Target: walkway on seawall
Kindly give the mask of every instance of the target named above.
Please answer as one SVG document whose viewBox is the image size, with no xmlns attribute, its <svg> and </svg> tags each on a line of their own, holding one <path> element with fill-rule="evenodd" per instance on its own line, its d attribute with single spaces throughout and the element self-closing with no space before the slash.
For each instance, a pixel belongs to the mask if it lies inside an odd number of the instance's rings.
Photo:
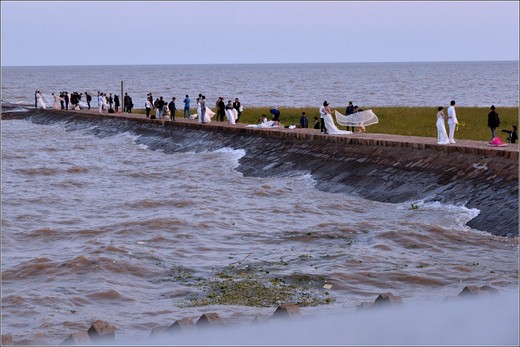
<svg viewBox="0 0 520 347">
<path fill-rule="evenodd" d="M 279 127 L 267 128 L 248 127 L 245 123 L 229 124 L 225 122 L 212 122 L 200 125 L 197 120 L 189 120 L 177 117 L 175 122 L 165 122 L 165 127 L 176 126 L 195 129 L 214 130 L 226 132 L 257 134 L 263 136 L 300 139 L 301 140 L 322 140 L 339 143 L 378 146 L 393 146 L 420 149 L 433 149 L 447 153 L 465 153 L 477 155 L 484 155 L 490 157 L 501 157 L 518 161 L 519 155 L 519 144 L 507 144 L 501 147 L 490 146 L 486 141 L 458 140 L 456 144 L 442 145 L 437 144 L 435 138 L 371 133 L 355 133 L 348 135 L 337 135 L 321 134 L 317 129 L 291 129 Z M 144 114 L 132 113 L 100 113 L 96 110 L 64 111 L 102 117 L 109 117 L 140 121 L 144 121 L 163 125 L 161 119 L 148 119 Z M 17 113 L 2 116 L 3 119 L 17 118 Z"/>
<path fill-rule="evenodd" d="M 162 127 L 162 120 L 150 120 L 143 114 L 119 113 L 115 114 L 99 113 L 95 110 L 65 111 L 31 109 L 26 112 L 12 112 L 2 109 L 2 119 L 30 118 L 34 122 L 44 124 L 63 121 L 76 122 L 103 120 L 98 123 L 99 127 L 109 132 L 132 131 L 139 135 L 139 141 L 152 149 L 166 148 L 199 151 L 211 142 L 218 146 L 245 150 L 245 154 L 240 160 L 237 170 L 247 176 L 277 177 L 297 172 L 310 173 L 317 182 L 316 188 L 324 191 L 354 194 L 369 200 L 392 203 L 400 203 L 418 201 L 435 201 L 478 209 L 480 213 L 466 224 L 470 227 L 500 236 L 518 237 L 518 144 L 507 144 L 502 147 L 491 147 L 484 141 L 457 140 L 456 144 L 438 145 L 435 138 L 366 133 L 357 133 L 346 135 L 334 135 L 322 134 L 316 129 L 256 128 L 241 124 L 232 125 L 225 122 L 212 122 L 200 125 L 196 120 L 178 119 L 174 122 L 166 122 Z"/>
<path fill-rule="evenodd" d="M 519 153 L 519 149 L 518 144 L 506 144 L 502 147 L 498 147 L 490 146 L 486 141 L 462 140 L 457 140 L 456 144 L 442 145 L 436 144 L 436 138 L 370 133 L 355 133 L 348 135 L 337 135 L 321 134 L 317 129 L 291 129 L 279 127 L 267 128 L 263 128 L 247 127 L 248 124 L 240 123 L 233 125 L 226 122 L 217 122 L 213 121 L 205 124 L 199 124 L 197 120 L 189 120 L 177 117 L 175 122 L 165 122 L 165 126 L 179 126 L 193 128 L 199 128 L 207 130 L 216 130 L 228 132 L 265 134 L 266 136 L 289 137 L 304 140 L 312 140 L 317 139 L 348 144 L 356 144 L 376 146 L 391 146 L 406 147 L 418 149 L 434 149 L 448 153 L 458 152 L 471 154 L 502 157 L 512 159 L 518 161 Z M 130 113 L 120 113 L 114 114 L 104 113 L 100 114 L 97 110 L 83 110 L 81 111 L 68 111 L 71 112 L 77 112 L 86 113 L 98 116 L 122 118 L 140 120 L 162 124 L 162 120 L 158 119 L 148 119 L 144 114 Z"/>
</svg>

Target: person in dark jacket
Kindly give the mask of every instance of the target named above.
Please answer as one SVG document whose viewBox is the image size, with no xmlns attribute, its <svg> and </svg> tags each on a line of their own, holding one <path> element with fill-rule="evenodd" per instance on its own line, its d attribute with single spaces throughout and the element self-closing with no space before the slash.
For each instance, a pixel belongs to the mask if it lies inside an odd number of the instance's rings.
<svg viewBox="0 0 520 347">
<path fill-rule="evenodd" d="M 349 101 L 349 103 L 347 107 L 346 108 L 346 114 L 347 116 L 353 114 L 354 112 L 354 106 L 352 101 Z M 349 130 L 349 126 L 348 127 L 347 125 L 346 130 Z M 352 127 L 352 131 L 354 131 L 354 127 Z"/>
<path fill-rule="evenodd" d="M 218 120 L 222 122 L 223 122 L 226 114 L 225 111 L 226 105 L 223 100 L 223 97 L 219 97 L 217 104 L 217 110 Z"/>
<path fill-rule="evenodd" d="M 176 98 L 174 97 L 171 98 L 173 99 L 169 102 L 168 107 L 169 110 L 171 115 L 171 121 L 175 121 L 175 117 L 176 109 L 175 102 Z"/>
<path fill-rule="evenodd" d="M 240 102 L 238 98 L 235 98 L 235 101 L 233 103 L 233 108 L 236 109 L 237 113 L 237 117 L 236 122 L 238 122 L 240 118 L 242 111 L 241 103 Z"/>
<path fill-rule="evenodd" d="M 119 111 L 120 104 L 120 100 L 118 95 L 114 95 L 114 101 L 115 113 L 118 113 Z"/>
<path fill-rule="evenodd" d="M 85 92 L 86 100 L 89 111 L 91 107 L 91 102 L 92 98 L 90 94 L 87 93 L 89 92 Z"/>
<path fill-rule="evenodd" d="M 302 115 L 300 119 L 300 124 L 301 128 L 308 128 L 308 120 L 305 112 L 302 112 Z"/>
<path fill-rule="evenodd" d="M 317 117 L 314 117 L 314 129 L 318 129 L 319 131 L 320 127 L 320 123 Z"/>
<path fill-rule="evenodd" d="M 495 110 L 495 106 L 493 104 L 491 107 L 491 112 L 489 112 L 488 117 L 488 127 L 490 128 L 491 132 L 491 139 L 492 141 L 494 137 L 495 139 L 495 132 L 496 128 L 498 128 L 500 124 L 500 122 L 498 114 Z"/>
</svg>

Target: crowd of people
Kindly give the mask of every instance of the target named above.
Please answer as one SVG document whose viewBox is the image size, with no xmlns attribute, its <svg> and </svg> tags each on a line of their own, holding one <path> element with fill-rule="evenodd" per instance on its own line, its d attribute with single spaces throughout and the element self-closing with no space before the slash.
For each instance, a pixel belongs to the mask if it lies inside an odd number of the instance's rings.
<svg viewBox="0 0 520 347">
<path fill-rule="evenodd" d="M 199 123 L 208 123 L 216 115 L 215 120 L 223 122 L 226 116 L 228 123 L 234 124 L 239 121 L 243 108 L 239 99 L 235 98 L 233 103 L 230 98 L 226 103 L 224 97 L 219 97 L 215 103 L 216 113 L 212 111 L 206 104 L 206 97 L 200 93 L 196 101 L 196 114 L 191 114 L 191 99 L 187 94 L 183 101 L 183 119 L 198 119 Z M 455 132 L 459 124 L 455 107 L 456 101 L 452 99 L 446 115 L 442 106 L 438 107 L 436 116 L 437 138 L 437 144 L 455 144 Z M 177 112 L 176 97 L 172 97 L 171 101 L 165 101 L 162 95 L 154 100 L 152 93 L 148 93 L 145 102 L 146 117 L 152 119 L 160 119 L 164 121 L 175 121 Z M 73 92 L 69 95 L 68 91 L 61 91 L 58 96 L 53 92 L 53 108 L 57 110 L 70 110 L 91 109 L 92 96 L 87 92 L 83 93 Z M 324 101 L 323 105 L 319 107 L 320 118 L 313 117 L 313 129 L 319 129 L 321 133 L 330 134 L 350 134 L 355 131 L 354 127 L 347 126 L 345 131 L 337 128 L 332 117 L 332 111 L 327 101 Z M 120 113 L 120 102 L 119 95 L 98 91 L 97 101 L 98 113 Z M 496 130 L 500 125 L 500 119 L 493 104 L 488 115 L 488 124 L 491 134 L 490 145 L 497 139 Z M 263 127 L 280 126 L 281 111 L 276 108 L 270 109 L 271 121 L 267 121 L 267 116 L 263 114 L 257 125 Z M 47 106 L 42 93 L 38 89 L 35 93 L 35 108 L 45 109 Z M 126 92 L 123 99 L 123 112 L 131 113 L 134 105 L 131 97 Z M 513 125 L 510 130 L 501 130 L 508 134 L 507 141 L 514 144 L 518 140 L 517 131 L 517 126 Z M 309 122 L 306 112 L 302 112 L 298 125 L 286 126 L 296 128 L 309 128 Z M 350 100 L 345 110 L 347 116 L 364 111 Z M 364 132 L 364 127 L 360 126 L 357 131 Z M 81 102 L 84 95 L 86 102 Z M 446 128 L 446 120 L 448 125 L 448 132 Z"/>
<path fill-rule="evenodd" d="M 85 98 L 82 102 L 83 93 L 73 92 L 69 95 L 68 91 L 61 91 L 58 96 L 54 93 L 51 93 L 53 100 L 53 109 L 58 110 L 72 110 L 91 109 L 92 96 L 88 92 L 84 92 Z M 121 105 L 119 96 L 111 93 L 108 94 L 98 91 L 97 100 L 99 113 L 107 112 L 110 113 L 118 113 Z M 47 106 L 44 100 L 43 94 L 38 89 L 35 93 L 35 108 L 45 109 Z M 124 102 L 123 112 L 131 113 L 133 106 L 132 99 L 126 92 L 123 100 Z"/>
<path fill-rule="evenodd" d="M 183 101 L 183 119 L 197 119 L 201 123 L 207 123 L 211 121 L 212 117 L 216 114 L 216 121 L 224 121 L 224 117 L 228 117 L 228 122 L 234 124 L 240 119 L 243 108 L 238 98 L 233 102 L 229 99 L 226 105 L 223 97 L 219 97 L 215 103 L 216 113 L 213 112 L 206 104 L 206 97 L 200 93 L 196 101 L 196 114 L 191 113 L 192 106 L 190 96 L 186 95 Z M 176 97 L 172 97 L 171 101 L 164 100 L 163 96 L 158 97 L 154 100 L 153 94 L 148 92 L 145 103 L 145 107 L 146 117 L 152 119 L 160 119 L 164 121 L 175 121 L 177 109 Z M 233 111 L 234 116 L 230 118 L 229 111 Z"/>
</svg>

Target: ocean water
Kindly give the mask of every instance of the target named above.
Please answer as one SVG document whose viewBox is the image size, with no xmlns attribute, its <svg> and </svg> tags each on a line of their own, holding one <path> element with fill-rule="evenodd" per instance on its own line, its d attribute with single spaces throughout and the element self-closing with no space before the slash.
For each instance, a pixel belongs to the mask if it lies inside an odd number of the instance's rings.
<svg viewBox="0 0 520 347">
<path fill-rule="evenodd" d="M 448 296 L 456 296 L 466 285 L 491 286 L 503 292 L 518 292 L 518 238 L 497 237 L 465 226 L 480 211 L 464 207 L 417 201 L 398 204 L 379 203 L 340 193 L 327 193 L 316 189 L 316 183 L 308 174 L 302 173 L 288 177 L 244 177 L 237 169 L 244 151 L 225 148 L 197 153 L 153 150 L 139 142 L 136 134 L 99 132 L 94 124 L 77 126 L 64 124 L 42 125 L 23 120 L 2 120 L 2 334 L 10 333 L 18 340 L 26 339 L 44 344 L 60 344 L 69 334 L 87 330 L 94 320 L 103 319 L 116 325 L 118 341 L 142 341 L 153 328 L 169 326 L 178 319 L 216 311 L 225 320 L 250 320 L 271 315 L 279 302 L 260 307 L 225 304 L 195 305 L 210 297 L 212 285 L 225 285 L 227 278 L 254 280 L 268 287 L 281 282 L 294 290 L 288 301 L 309 300 L 317 304 L 302 308 L 302 314 L 307 317 L 354 312 L 359 304 L 373 301 L 380 293 L 391 292 L 408 304 L 440 303 Z M 431 344 L 427 334 L 412 341 L 418 344 Z M 470 340 L 448 340 L 464 344 Z M 413 202 L 419 209 L 410 209 Z M 474 315 L 485 315 L 483 310 Z"/>
<path fill-rule="evenodd" d="M 191 95 L 193 107 L 197 95 L 204 94 L 210 106 L 220 95 L 226 99 L 239 98 L 244 107 L 262 106 L 291 107 L 320 106 L 325 99 L 334 107 L 346 106 L 350 100 L 362 108 L 382 106 L 449 106 L 450 100 L 455 99 L 459 106 L 489 106 L 493 104 L 502 107 L 519 105 L 518 61 L 500 62 L 437 62 L 391 63 L 290 64 L 195 65 L 111 66 L 6 67 L 2 67 L 2 100 L 6 102 L 34 104 L 34 91 L 40 90 L 52 106 L 52 94 L 63 91 L 83 93 L 88 92 L 94 96 L 93 103 L 97 106 L 97 91 L 121 95 L 121 82 L 123 82 L 123 92 L 132 96 L 135 107 L 143 109 L 146 95 L 151 92 L 155 97 L 162 96 L 169 101 L 175 95 L 180 106 L 186 94 Z"/>
</svg>

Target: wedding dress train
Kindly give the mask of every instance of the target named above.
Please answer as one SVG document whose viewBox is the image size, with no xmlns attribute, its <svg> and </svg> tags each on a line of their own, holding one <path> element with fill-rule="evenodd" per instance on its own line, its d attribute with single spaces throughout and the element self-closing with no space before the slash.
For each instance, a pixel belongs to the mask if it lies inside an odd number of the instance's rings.
<svg viewBox="0 0 520 347">
<path fill-rule="evenodd" d="M 339 134 L 352 134 L 352 131 L 341 130 L 337 128 L 335 124 L 331 114 L 330 113 L 326 113 L 324 119 L 326 129 L 328 134 L 334 134 L 332 135 Z"/>
<path fill-rule="evenodd" d="M 378 123 L 378 117 L 374 114 L 372 110 L 360 111 L 347 116 L 343 115 L 336 110 L 335 112 L 336 120 L 340 125 L 345 126 L 349 126 L 364 127 Z"/>
</svg>

